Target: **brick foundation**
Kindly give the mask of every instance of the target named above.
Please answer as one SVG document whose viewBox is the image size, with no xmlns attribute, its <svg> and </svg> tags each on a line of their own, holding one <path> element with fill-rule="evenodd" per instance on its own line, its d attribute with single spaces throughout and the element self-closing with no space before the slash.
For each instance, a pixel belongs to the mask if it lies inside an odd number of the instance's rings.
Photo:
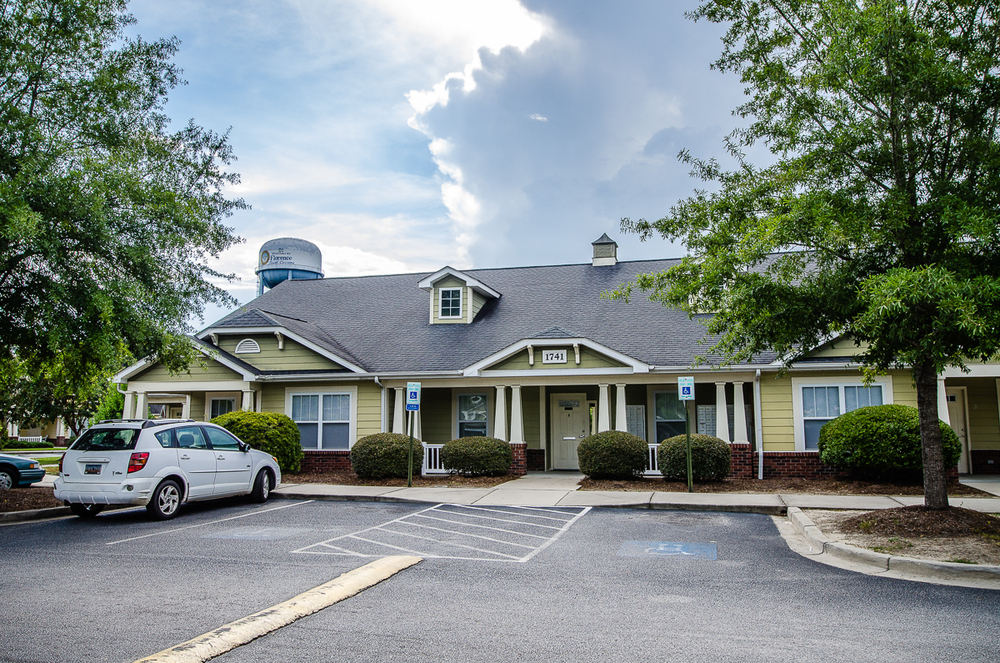
<svg viewBox="0 0 1000 663">
<path fill-rule="evenodd" d="M 971 450 L 972 470 L 973 474 L 1000 474 L 1000 450 Z"/>
<path fill-rule="evenodd" d="M 314 450 L 305 450 L 301 468 L 301 473 L 315 473 L 346 470 L 351 470 L 350 451 Z"/>
<path fill-rule="evenodd" d="M 527 472 L 527 450 L 525 444 L 510 444 L 513 452 L 513 461 L 511 467 L 510 474 L 516 476 L 525 475 Z"/>
<path fill-rule="evenodd" d="M 821 462 L 817 452 L 764 452 L 764 478 L 801 478 L 810 479 L 833 478 L 849 478 L 849 473 L 838 470 Z M 731 476 L 735 478 L 754 478 L 758 476 L 758 454 L 747 444 L 731 444 Z M 958 479 L 958 470 L 955 466 L 947 472 L 946 476 L 949 481 Z M 1000 452 L 992 452 L 997 454 L 998 460 L 993 466 L 1000 466 Z M 1000 473 L 1000 469 L 994 472 Z"/>
<path fill-rule="evenodd" d="M 527 471 L 546 471 L 545 460 L 545 451 L 541 449 L 526 449 L 527 465 Z"/>
</svg>

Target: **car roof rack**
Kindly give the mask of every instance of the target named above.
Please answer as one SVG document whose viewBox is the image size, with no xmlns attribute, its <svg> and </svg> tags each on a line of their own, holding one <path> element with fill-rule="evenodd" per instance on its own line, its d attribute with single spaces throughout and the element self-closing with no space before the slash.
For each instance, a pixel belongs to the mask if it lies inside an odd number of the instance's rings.
<svg viewBox="0 0 1000 663">
<path fill-rule="evenodd" d="M 142 429 L 148 428 L 154 426 L 176 423 L 194 423 L 194 419 L 187 419 L 112 419 L 99 421 L 98 424 L 131 423 L 141 424 Z"/>
</svg>

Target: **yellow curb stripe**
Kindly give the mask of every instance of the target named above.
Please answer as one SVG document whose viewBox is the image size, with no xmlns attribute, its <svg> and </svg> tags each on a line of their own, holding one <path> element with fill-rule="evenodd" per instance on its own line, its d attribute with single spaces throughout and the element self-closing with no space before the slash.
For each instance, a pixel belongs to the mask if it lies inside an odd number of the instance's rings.
<svg viewBox="0 0 1000 663">
<path fill-rule="evenodd" d="M 423 560 L 415 556 L 390 556 L 371 562 L 301 594 L 289 600 L 225 625 L 185 642 L 135 662 L 140 663 L 202 663 L 323 609 L 352 596 Z"/>
</svg>

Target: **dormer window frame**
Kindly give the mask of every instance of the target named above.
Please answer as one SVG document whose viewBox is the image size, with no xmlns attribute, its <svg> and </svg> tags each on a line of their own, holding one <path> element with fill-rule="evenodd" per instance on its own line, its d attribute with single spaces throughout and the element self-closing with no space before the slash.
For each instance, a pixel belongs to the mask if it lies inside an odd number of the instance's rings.
<svg viewBox="0 0 1000 663">
<path fill-rule="evenodd" d="M 438 317 L 442 319 L 459 320 L 463 318 L 463 292 L 466 288 L 458 287 L 441 287 L 438 291 L 439 304 L 438 309 Z M 456 309 L 454 302 L 457 295 L 457 314 L 445 314 L 446 307 L 445 303 L 446 293 L 449 293 L 448 299 L 450 303 L 447 307 L 448 312 Z"/>
</svg>

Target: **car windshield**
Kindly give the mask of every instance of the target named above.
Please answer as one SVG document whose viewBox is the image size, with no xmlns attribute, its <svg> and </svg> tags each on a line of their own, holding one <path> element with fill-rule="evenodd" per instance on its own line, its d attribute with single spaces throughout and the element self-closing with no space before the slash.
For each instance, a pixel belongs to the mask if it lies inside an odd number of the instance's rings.
<svg viewBox="0 0 1000 663">
<path fill-rule="evenodd" d="M 124 429 L 90 429 L 78 440 L 70 448 L 77 451 L 113 451 L 134 449 L 140 430 L 130 428 Z"/>
</svg>

